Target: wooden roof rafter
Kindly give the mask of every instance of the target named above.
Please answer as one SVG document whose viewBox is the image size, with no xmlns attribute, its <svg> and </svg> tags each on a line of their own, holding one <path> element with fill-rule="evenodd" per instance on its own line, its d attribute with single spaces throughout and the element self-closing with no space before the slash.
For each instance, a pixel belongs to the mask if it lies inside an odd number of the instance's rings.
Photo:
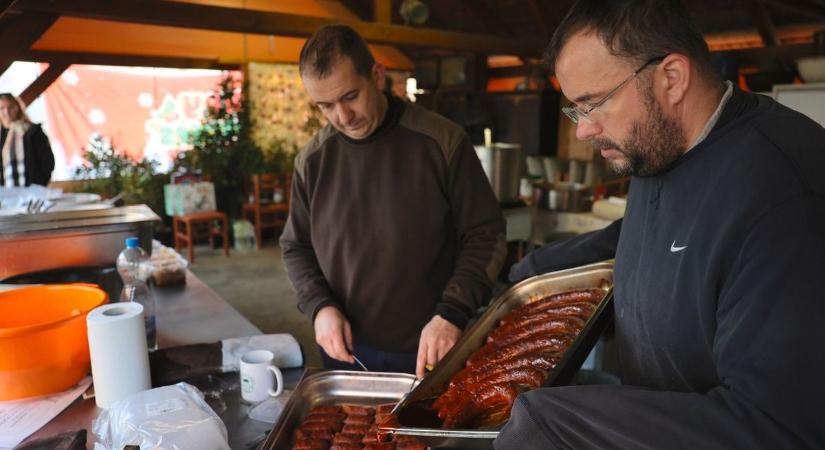
<svg viewBox="0 0 825 450">
<path fill-rule="evenodd" d="M 189 69 L 236 70 L 240 69 L 240 65 L 220 63 L 217 59 L 142 55 L 78 52 L 28 50 L 21 53 L 18 59 L 24 61 L 55 63 L 116 66 L 155 67 Z"/>
<path fill-rule="evenodd" d="M 4 26 L 0 30 L 0 65 L 0 74 L 6 71 L 22 52 L 26 50 L 41 36 L 47 31 L 58 18 L 58 14 L 31 11 L 3 18 L 4 22 Z"/>
<path fill-rule="evenodd" d="M 65 63 L 51 63 L 45 71 L 40 74 L 38 78 L 31 83 L 20 95 L 20 98 L 24 104 L 29 105 L 51 85 L 71 64 Z"/>
<path fill-rule="evenodd" d="M 82 18 L 229 32 L 300 37 L 308 37 L 321 26 L 338 23 L 346 23 L 356 29 L 370 43 L 418 47 L 442 48 L 487 53 L 500 53 L 533 56 L 541 53 L 544 44 L 541 40 L 512 39 L 480 34 L 466 33 L 379 23 L 358 20 L 343 21 L 332 18 L 303 16 L 292 14 L 156 0 L 142 0 L 138 2 L 113 2 L 106 0 L 17 0 L 10 8 L 22 11 L 35 11 Z"/>
</svg>

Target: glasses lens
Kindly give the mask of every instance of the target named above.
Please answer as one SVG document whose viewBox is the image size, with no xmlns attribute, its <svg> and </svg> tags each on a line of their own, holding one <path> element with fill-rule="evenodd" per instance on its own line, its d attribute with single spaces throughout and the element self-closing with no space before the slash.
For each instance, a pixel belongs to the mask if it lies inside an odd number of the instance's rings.
<svg viewBox="0 0 825 450">
<path fill-rule="evenodd" d="M 573 123 L 578 123 L 579 117 L 578 111 L 575 109 L 571 107 L 564 107 L 563 106 L 562 111 Z"/>
</svg>

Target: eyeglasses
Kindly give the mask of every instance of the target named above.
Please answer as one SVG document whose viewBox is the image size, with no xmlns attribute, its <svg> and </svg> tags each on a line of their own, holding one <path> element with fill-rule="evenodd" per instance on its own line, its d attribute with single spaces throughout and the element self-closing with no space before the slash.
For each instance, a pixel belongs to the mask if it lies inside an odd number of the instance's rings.
<svg viewBox="0 0 825 450">
<path fill-rule="evenodd" d="M 561 109 L 564 114 L 572 121 L 577 124 L 581 119 L 588 120 L 588 115 L 597 108 L 601 106 L 615 94 L 631 80 L 639 74 L 643 70 L 652 64 L 659 64 L 667 55 L 651 58 L 617 86 L 606 94 L 602 99 L 595 103 L 588 106 L 584 109 L 577 106 L 563 107 Z"/>
</svg>

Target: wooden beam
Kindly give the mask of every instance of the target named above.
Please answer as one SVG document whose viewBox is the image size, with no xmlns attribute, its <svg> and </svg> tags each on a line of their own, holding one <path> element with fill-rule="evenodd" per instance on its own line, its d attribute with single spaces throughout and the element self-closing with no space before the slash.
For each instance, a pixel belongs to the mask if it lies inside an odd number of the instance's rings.
<svg viewBox="0 0 825 450">
<path fill-rule="evenodd" d="M 15 0 L 0 0 L 0 18 L 3 18 L 5 14 Z"/>
<path fill-rule="evenodd" d="M 476 0 L 461 0 L 465 11 L 469 11 L 474 17 L 476 22 L 481 23 L 484 30 L 503 30 L 507 35 L 515 37 L 517 34 L 508 24 L 490 10 L 487 2 L 479 2 Z M 546 42 L 542 42 L 542 46 L 540 51 L 543 51 Z"/>
<path fill-rule="evenodd" d="M 740 67 L 754 67 L 763 70 L 783 70 L 794 65 L 797 59 L 808 56 L 814 56 L 816 53 L 814 43 L 804 44 L 786 44 L 778 46 L 727 50 L 735 55 Z M 507 78 L 527 76 L 535 69 L 545 70 L 541 65 L 531 64 L 487 68 L 487 73 L 490 78 Z"/>
<path fill-rule="evenodd" d="M 752 19 L 766 47 L 780 45 L 780 41 L 777 35 L 773 20 L 772 19 L 768 10 L 763 1 L 759 0 L 750 0 L 750 8 L 748 8 Z"/>
<path fill-rule="evenodd" d="M 814 44 L 809 43 L 803 44 L 786 45 L 736 50 L 735 53 L 740 66 L 753 66 L 758 67 L 764 70 L 775 70 L 776 61 L 783 62 L 786 66 L 793 67 L 796 60 L 803 57 L 816 55 Z"/>
<path fill-rule="evenodd" d="M 392 0 L 373 0 L 373 19 L 376 23 L 387 24 L 391 24 L 392 20 Z"/>
<path fill-rule="evenodd" d="M 368 0 L 366 2 L 363 0 L 336 0 L 336 2 L 340 4 L 352 13 L 357 16 L 359 20 L 366 21 L 374 20 L 373 10 L 369 6 L 373 3 Z M 368 2 L 370 5 L 367 5 Z"/>
<path fill-rule="evenodd" d="M 551 36 L 549 32 L 549 28 L 547 27 L 543 12 L 536 0 L 527 0 L 528 8 L 530 13 L 533 17 L 538 26 L 540 32 L 545 40 L 549 40 Z"/>
<path fill-rule="evenodd" d="M 29 50 L 20 54 L 18 60 L 40 62 L 96 65 L 149 67 L 156 67 L 192 69 L 237 70 L 240 66 L 236 64 L 223 64 L 214 59 L 178 57 L 100 53 L 48 51 Z"/>
<path fill-rule="evenodd" d="M 341 21 L 334 18 L 311 17 L 291 14 L 155 0 L 144 0 L 132 2 L 115 2 L 108 0 L 17 0 L 13 7 L 25 11 L 36 11 L 92 19 L 240 33 L 308 37 L 321 26 L 338 23 L 345 23 L 356 29 L 368 43 L 451 49 L 485 53 L 492 53 L 539 56 L 545 44 L 542 40 L 508 39 L 480 34 L 472 34 L 359 21 Z"/>
<path fill-rule="evenodd" d="M 821 9 L 811 9 L 796 2 L 789 2 L 786 0 L 763 0 L 766 4 L 792 12 L 799 14 L 804 15 L 816 20 L 821 21 L 825 15 L 825 11 Z M 821 5 L 821 1 L 816 3 Z"/>
<path fill-rule="evenodd" d="M 506 78 L 525 77 L 529 75 L 535 66 L 527 65 L 519 65 L 515 66 L 493 67 L 487 69 L 488 78 Z"/>
<path fill-rule="evenodd" d="M 70 65 L 66 63 L 50 63 L 47 69 L 20 94 L 20 98 L 24 104 L 29 105 L 51 85 Z"/>
<path fill-rule="evenodd" d="M 30 12 L 26 12 L 15 17 L 11 17 L 7 18 L 9 23 L 0 30 L 0 43 L 0 74 L 4 73 L 8 68 L 16 59 L 20 53 L 26 50 L 44 34 L 57 19 L 59 15 L 52 13 Z"/>
</svg>

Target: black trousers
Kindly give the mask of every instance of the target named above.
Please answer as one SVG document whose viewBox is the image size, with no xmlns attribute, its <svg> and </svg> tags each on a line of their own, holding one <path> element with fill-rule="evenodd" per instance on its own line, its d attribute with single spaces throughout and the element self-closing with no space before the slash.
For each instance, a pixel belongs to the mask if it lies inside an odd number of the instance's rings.
<svg viewBox="0 0 825 450">
<path fill-rule="evenodd" d="M 382 351 L 369 346 L 356 344 L 354 346 L 353 353 L 370 371 L 383 372 L 397 372 L 415 374 L 417 353 L 395 353 Z M 343 370 L 364 371 L 360 365 L 337 360 L 332 358 L 326 354 L 323 348 L 319 347 L 323 363 L 324 368 L 332 370 Z"/>
</svg>

